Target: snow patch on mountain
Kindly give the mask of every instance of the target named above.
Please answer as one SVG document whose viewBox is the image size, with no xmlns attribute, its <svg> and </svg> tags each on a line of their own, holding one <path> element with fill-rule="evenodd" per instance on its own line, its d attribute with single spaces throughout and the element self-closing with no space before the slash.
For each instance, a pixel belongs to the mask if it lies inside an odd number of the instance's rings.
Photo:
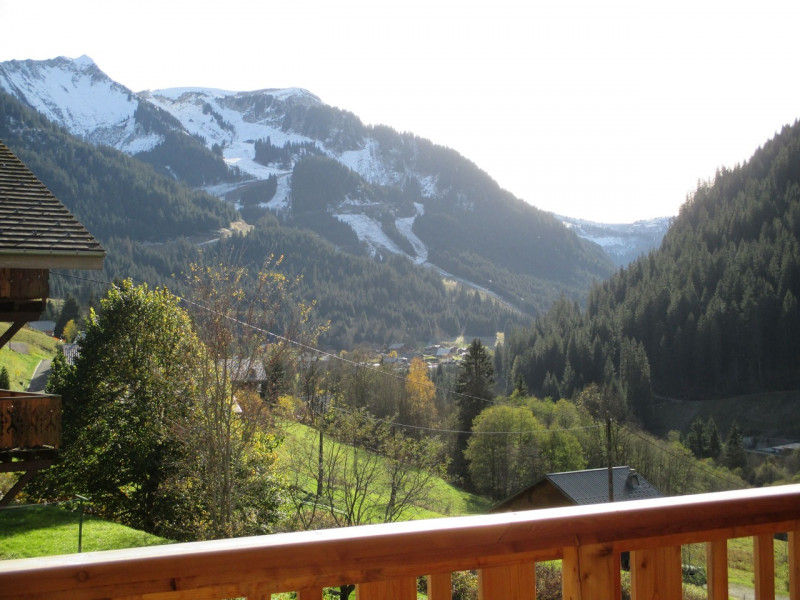
<svg viewBox="0 0 800 600">
<path fill-rule="evenodd" d="M 624 224 L 606 224 L 568 217 L 554 215 L 568 228 L 575 232 L 578 236 L 601 246 L 617 266 L 625 266 L 643 254 L 648 253 L 659 246 L 672 221 L 672 217 L 667 217 L 645 220 Z"/>
<path fill-rule="evenodd" d="M 382 251 L 386 251 L 395 254 L 403 254 L 400 249 L 384 232 L 379 222 L 365 214 L 359 214 L 348 213 L 334 215 L 338 220 L 345 223 L 351 227 L 356 234 L 359 240 L 367 245 L 370 255 L 374 256 Z"/>
<path fill-rule="evenodd" d="M 368 139 L 363 147 L 357 150 L 345 151 L 335 158 L 370 183 L 383 186 L 396 185 L 400 180 L 400 174 L 387 168 L 385 161 L 380 158 L 379 153 L 380 146 L 376 140 Z"/>
<path fill-rule="evenodd" d="M 255 161 L 255 141 L 270 139 L 274 146 L 282 147 L 286 143 L 302 143 L 315 141 L 305 136 L 285 131 L 281 128 L 281 120 L 273 114 L 262 115 L 260 119 L 231 107 L 236 104 L 236 100 L 253 94 L 226 91 L 212 88 L 175 88 L 149 92 L 145 95 L 148 100 L 177 119 L 189 133 L 203 138 L 210 149 L 217 143 L 222 149 L 224 159 L 229 165 L 238 167 L 241 172 L 257 179 L 265 179 L 272 175 L 279 176 L 286 171 L 276 166 L 265 166 Z M 294 98 L 304 102 L 314 101 L 314 96 L 297 87 L 286 90 L 270 90 L 266 93 L 283 100 Z"/>
<path fill-rule="evenodd" d="M 412 229 L 416 217 L 424 214 L 424 205 L 420 203 L 414 203 L 416 210 L 416 215 L 409 217 L 396 219 L 395 223 L 398 231 L 410 242 L 416 254 L 414 261 L 418 264 L 423 264 L 427 262 L 428 258 L 428 250 L 424 243 L 414 233 Z"/>
<path fill-rule="evenodd" d="M 131 154 L 149 150 L 161 143 L 164 138 L 155 134 L 145 134 L 136 127 L 135 113 L 138 107 L 138 98 L 127 88 L 113 81 L 104 74 L 89 57 L 83 56 L 74 60 L 62 57 L 46 61 L 11 61 L 0 64 L 0 88 L 15 96 L 52 121 L 65 127 L 73 134 L 95 144 L 105 144 Z"/>
</svg>

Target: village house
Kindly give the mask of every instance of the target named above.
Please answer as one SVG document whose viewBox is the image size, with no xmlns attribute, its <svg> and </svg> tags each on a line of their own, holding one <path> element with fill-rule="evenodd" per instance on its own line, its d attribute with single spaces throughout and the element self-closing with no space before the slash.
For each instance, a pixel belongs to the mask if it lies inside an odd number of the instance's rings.
<svg viewBox="0 0 800 600">
<path fill-rule="evenodd" d="M 609 502 L 609 480 L 607 467 L 587 470 L 547 474 L 539 480 L 491 508 L 491 513 L 580 505 L 596 504 Z M 617 466 L 612 469 L 613 502 L 617 502 L 662 497 L 661 493 L 640 474 L 634 469 L 628 466 Z"/>
</svg>

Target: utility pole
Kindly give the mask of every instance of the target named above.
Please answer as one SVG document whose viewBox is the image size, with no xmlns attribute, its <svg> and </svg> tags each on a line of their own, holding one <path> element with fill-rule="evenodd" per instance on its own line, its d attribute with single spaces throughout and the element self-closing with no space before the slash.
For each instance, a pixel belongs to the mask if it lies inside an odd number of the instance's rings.
<svg viewBox="0 0 800 600">
<path fill-rule="evenodd" d="M 611 425 L 613 421 L 609 415 L 606 422 L 607 460 L 608 484 L 608 502 L 614 502 L 613 475 L 612 450 Z"/>
</svg>

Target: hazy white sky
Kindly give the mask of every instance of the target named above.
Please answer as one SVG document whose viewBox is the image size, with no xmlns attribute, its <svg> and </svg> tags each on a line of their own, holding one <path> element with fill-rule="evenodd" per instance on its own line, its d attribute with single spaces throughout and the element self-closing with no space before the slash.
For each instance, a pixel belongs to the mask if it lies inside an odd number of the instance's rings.
<svg viewBox="0 0 800 600">
<path fill-rule="evenodd" d="M 742 162 L 783 126 L 800 117 L 799 45 L 800 1 L 726 1 L 467 0 L 232 0 L 213 2 L 202 0 L 0 0 L 0 60 L 90 56 L 107 75 L 135 91 L 182 86 L 207 86 L 240 91 L 274 87 L 303 87 L 329 104 L 353 112 L 368 124 L 379 123 L 413 133 L 461 152 L 517 196 L 545 210 L 606 222 L 623 222 L 674 214 L 700 179 L 712 179 L 716 168 Z"/>
</svg>

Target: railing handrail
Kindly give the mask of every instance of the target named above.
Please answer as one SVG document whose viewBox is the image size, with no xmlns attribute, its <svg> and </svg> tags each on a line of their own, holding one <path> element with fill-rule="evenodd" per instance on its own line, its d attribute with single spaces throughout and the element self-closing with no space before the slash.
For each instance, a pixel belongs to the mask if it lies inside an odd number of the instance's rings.
<svg viewBox="0 0 800 600">
<path fill-rule="evenodd" d="M 616 503 L 464 517 L 458 517 L 179 544 L 102 552 L 0 561 L 0 598 L 57 596 L 62 593 L 72 598 L 109 597 L 212 587 L 260 585 L 276 591 L 290 591 L 511 564 L 523 560 L 542 560 L 562 557 L 565 549 L 602 544 L 611 546 L 617 552 L 796 530 L 800 525 L 800 485 L 782 486 Z"/>
</svg>

